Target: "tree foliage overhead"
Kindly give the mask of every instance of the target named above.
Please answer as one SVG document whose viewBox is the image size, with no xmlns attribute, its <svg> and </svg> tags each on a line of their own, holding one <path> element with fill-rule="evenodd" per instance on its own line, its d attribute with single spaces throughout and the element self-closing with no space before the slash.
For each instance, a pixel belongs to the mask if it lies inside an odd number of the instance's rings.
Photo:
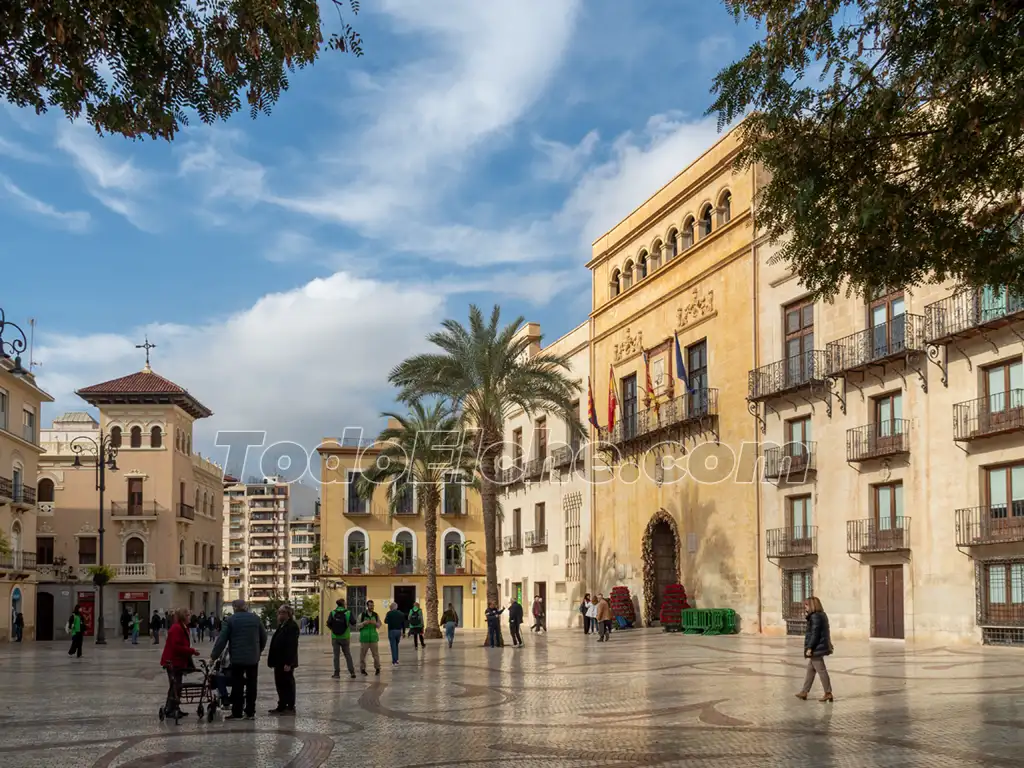
<svg viewBox="0 0 1024 768">
<path fill-rule="evenodd" d="M 820 297 L 834 296 L 844 284 L 857 291 L 952 278 L 965 283 L 1024 285 L 1024 258 L 1019 235 L 1024 199 L 1024 14 L 1021 4 L 991 0 L 725 0 L 737 19 L 749 16 L 765 28 L 765 35 L 741 60 L 723 69 L 715 79 L 713 111 L 722 126 L 747 115 L 741 127 L 746 142 L 739 163 L 762 165 L 769 173 L 757 207 L 757 222 L 781 248 L 778 257 L 793 266 L 805 284 Z"/>
<path fill-rule="evenodd" d="M 253 119 L 261 112 L 267 115 L 288 83 L 287 72 L 314 63 L 322 48 L 362 55 L 360 35 L 343 19 L 343 11 L 359 12 L 359 0 L 329 0 L 338 13 L 340 29 L 324 41 L 318 0 L 14 0 L 0 3 L 0 98 L 40 113 L 56 106 L 72 119 L 84 115 L 95 130 L 128 136 L 172 139 L 193 109 L 205 123 L 227 118 L 240 109 L 243 91 Z"/>
</svg>

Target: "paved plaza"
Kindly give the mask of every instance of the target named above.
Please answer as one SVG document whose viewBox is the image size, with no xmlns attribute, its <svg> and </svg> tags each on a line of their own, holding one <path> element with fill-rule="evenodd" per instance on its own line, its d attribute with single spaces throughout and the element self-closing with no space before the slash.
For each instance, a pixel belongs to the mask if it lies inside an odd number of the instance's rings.
<svg viewBox="0 0 1024 768">
<path fill-rule="evenodd" d="M 178 725 L 158 723 L 157 710 L 167 689 L 154 645 L 123 645 L 117 638 L 104 648 L 87 643 L 83 660 L 69 659 L 64 643 L 30 643 L 0 647 L 0 764 L 6 768 L 138 768 L 224 766 L 255 768 L 315 768 L 319 766 L 545 766 L 875 766 L 923 767 L 1021 766 L 1024 735 L 1024 656 L 1019 650 L 975 647 L 937 648 L 841 641 L 829 663 L 837 702 L 802 701 L 793 698 L 803 678 L 800 640 L 733 637 L 701 638 L 637 629 L 615 634 L 607 645 L 568 631 L 527 637 L 527 648 L 484 649 L 481 634 L 463 633 L 452 651 L 436 641 L 418 654 L 404 641 L 400 668 L 385 662 L 381 677 L 332 680 L 329 647 L 322 638 L 303 637 L 298 678 L 298 717 L 287 719 L 264 714 L 275 702 L 270 671 L 263 669 L 256 722 L 197 722 L 194 711 Z"/>
</svg>

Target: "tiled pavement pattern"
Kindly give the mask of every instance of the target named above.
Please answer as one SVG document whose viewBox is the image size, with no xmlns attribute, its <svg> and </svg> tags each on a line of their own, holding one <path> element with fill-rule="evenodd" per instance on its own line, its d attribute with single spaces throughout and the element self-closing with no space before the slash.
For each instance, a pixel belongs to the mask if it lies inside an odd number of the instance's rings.
<svg viewBox="0 0 1024 768">
<path fill-rule="evenodd" d="M 483 649 L 480 634 L 463 633 L 451 652 L 437 641 L 418 654 L 404 641 L 400 668 L 386 663 L 381 677 L 332 680 L 328 645 L 320 638 L 302 638 L 298 717 L 278 720 L 264 713 L 275 704 L 271 674 L 261 669 L 260 706 L 256 722 L 197 724 L 194 712 L 178 726 L 156 721 L 165 686 L 153 645 L 87 644 L 83 660 L 68 659 L 63 643 L 0 646 L 0 767 L 137 768 L 237 766 L 247 768 L 315 768 L 319 766 L 545 766 L 829 766 L 960 768 L 1024 765 L 1024 651 L 975 647 L 931 648 L 840 641 L 829 663 L 837 700 L 833 705 L 795 700 L 804 669 L 798 640 L 730 637 L 700 638 L 640 630 L 615 633 L 607 645 L 568 631 L 528 637 L 526 649 Z"/>
</svg>

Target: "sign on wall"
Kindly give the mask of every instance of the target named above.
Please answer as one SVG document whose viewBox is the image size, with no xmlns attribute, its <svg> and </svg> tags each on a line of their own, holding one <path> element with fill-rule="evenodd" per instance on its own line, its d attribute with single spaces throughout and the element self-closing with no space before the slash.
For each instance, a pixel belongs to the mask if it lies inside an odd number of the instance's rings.
<svg viewBox="0 0 1024 768">
<path fill-rule="evenodd" d="M 119 592 L 119 601 L 126 601 L 130 602 L 137 601 L 149 601 L 149 591 L 135 591 L 133 592 Z"/>
</svg>

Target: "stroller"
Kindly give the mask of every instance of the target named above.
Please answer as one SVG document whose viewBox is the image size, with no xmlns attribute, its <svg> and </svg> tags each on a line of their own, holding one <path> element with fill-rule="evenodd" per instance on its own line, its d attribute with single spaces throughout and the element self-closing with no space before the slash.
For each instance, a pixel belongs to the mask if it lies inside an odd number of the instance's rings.
<svg viewBox="0 0 1024 768">
<path fill-rule="evenodd" d="M 199 660 L 199 668 L 192 667 L 183 672 L 183 677 L 190 674 L 202 673 L 203 681 L 192 683 L 182 681 L 176 691 L 177 705 L 172 712 L 167 710 L 166 703 L 159 708 L 158 716 L 161 723 L 167 718 L 173 719 L 176 725 L 181 717 L 181 704 L 197 704 L 196 715 L 201 719 L 205 715 L 208 722 L 212 722 L 218 706 L 218 697 L 214 684 L 213 675 L 215 670 L 206 660 Z"/>
</svg>

